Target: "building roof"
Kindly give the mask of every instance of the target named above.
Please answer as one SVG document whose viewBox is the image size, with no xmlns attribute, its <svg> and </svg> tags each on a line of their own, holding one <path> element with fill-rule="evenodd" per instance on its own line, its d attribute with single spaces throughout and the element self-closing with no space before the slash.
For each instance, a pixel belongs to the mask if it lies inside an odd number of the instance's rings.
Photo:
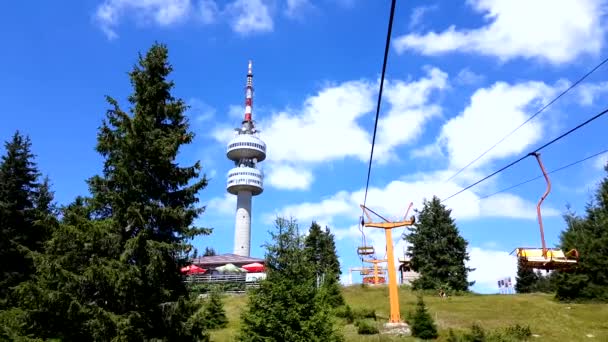
<svg viewBox="0 0 608 342">
<path fill-rule="evenodd" d="M 242 256 L 234 254 L 228 253 L 226 254 L 200 257 L 193 260 L 193 264 L 203 267 L 204 266 L 208 267 L 224 265 L 230 263 L 237 265 L 243 265 L 256 262 L 259 263 L 264 264 L 264 259 Z"/>
</svg>

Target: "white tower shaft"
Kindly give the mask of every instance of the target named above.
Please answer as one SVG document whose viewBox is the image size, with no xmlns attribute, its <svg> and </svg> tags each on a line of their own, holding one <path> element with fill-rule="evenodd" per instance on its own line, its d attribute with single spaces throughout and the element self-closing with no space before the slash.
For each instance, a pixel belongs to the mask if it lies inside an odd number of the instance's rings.
<svg viewBox="0 0 608 342">
<path fill-rule="evenodd" d="M 248 191 L 239 191 L 237 195 L 237 205 L 235 223 L 234 254 L 242 256 L 250 256 L 250 236 L 252 200 L 252 193 Z"/>
</svg>

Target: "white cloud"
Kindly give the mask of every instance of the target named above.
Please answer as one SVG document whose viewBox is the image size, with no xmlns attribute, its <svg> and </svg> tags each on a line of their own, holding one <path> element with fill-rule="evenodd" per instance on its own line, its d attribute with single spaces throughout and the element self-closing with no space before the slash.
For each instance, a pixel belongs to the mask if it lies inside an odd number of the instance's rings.
<svg viewBox="0 0 608 342">
<path fill-rule="evenodd" d="M 454 24 L 441 33 L 431 32 L 424 34 L 407 34 L 395 39 L 395 47 L 399 54 L 409 49 L 428 55 L 436 55 L 454 51 L 469 52 L 498 57 L 502 61 L 520 57 L 541 59 L 557 64 L 571 61 L 584 54 L 598 55 L 603 44 L 604 29 L 600 20 L 605 12 L 606 1 L 602 0 L 571 0 L 563 1 L 541 0 L 532 1 L 518 0 L 470 0 L 466 3 L 483 16 L 487 22 L 484 26 L 473 29 L 456 29 Z"/>
<path fill-rule="evenodd" d="M 95 18 L 100 24 L 102 29 L 109 39 L 113 39 L 118 37 L 115 28 L 121 17 L 130 12 L 136 15 L 141 21 L 152 21 L 161 26 L 167 26 L 178 22 L 187 16 L 191 6 L 190 0 L 106 0 L 96 9 Z"/>
<path fill-rule="evenodd" d="M 378 83 L 364 80 L 355 80 L 327 86 L 305 100 L 300 108 L 283 110 L 259 121 L 257 125 L 262 131 L 261 137 L 269 147 L 268 163 L 275 167 L 287 164 L 298 169 L 302 172 L 309 172 L 315 165 L 333 160 L 353 158 L 367 163 L 371 143 L 371 134 L 358 123 L 364 117 L 373 120 Z M 373 161 L 384 162 L 395 156 L 395 149 L 401 145 L 413 142 L 420 134 L 425 123 L 432 118 L 441 115 L 441 107 L 431 103 L 432 95 L 447 88 L 447 74 L 436 68 L 428 68 L 425 75 L 418 79 L 408 82 L 400 80 L 386 81 L 384 94 L 386 114 L 381 117 L 378 128 L 382 133 L 377 138 Z M 211 134 L 219 141 L 225 143 L 233 136 L 231 127 L 219 127 Z"/>
<path fill-rule="evenodd" d="M 211 24 L 216 22 L 217 18 L 220 13 L 217 3 L 213 0 L 200 0 L 199 4 L 199 8 L 200 20 L 205 24 Z"/>
<path fill-rule="evenodd" d="M 604 168 L 608 162 L 608 156 L 604 154 L 597 157 L 594 162 L 594 167 L 599 170 L 604 170 Z"/>
<path fill-rule="evenodd" d="M 462 187 L 453 182 L 443 182 L 445 172 L 438 172 L 424 177 L 418 176 L 411 180 L 394 180 L 382 188 L 370 187 L 368 191 L 367 203 L 370 208 L 388 219 L 402 220 L 409 202 L 413 202 L 413 208 L 422 208 L 423 198 L 430 200 L 433 194 L 442 199 L 461 190 Z M 535 204 L 511 194 L 505 193 L 481 200 L 478 195 L 468 189 L 444 203 L 448 209 L 452 209 L 452 217 L 458 220 L 470 220 L 482 217 L 494 217 L 536 219 Z M 315 203 L 311 202 L 286 206 L 267 216 L 266 221 L 277 215 L 293 216 L 303 220 L 312 220 L 318 218 L 331 223 L 335 222 L 339 218 L 351 219 L 355 221 L 362 213 L 360 206 L 364 197 L 364 189 L 352 192 L 342 191 Z M 559 211 L 546 205 L 543 209 L 543 215 L 547 217 L 559 215 Z"/>
<path fill-rule="evenodd" d="M 226 12 L 230 14 L 231 18 L 231 26 L 234 31 L 240 34 L 245 35 L 260 32 L 271 32 L 274 28 L 273 20 L 270 14 L 270 10 L 266 4 L 260 0 L 237 0 L 226 6 Z"/>
<path fill-rule="evenodd" d="M 467 267 L 475 268 L 475 270 L 469 273 L 468 280 L 476 282 L 473 287 L 478 288 L 480 293 L 494 293 L 498 292 L 497 281 L 510 276 L 514 286 L 517 269 L 517 260 L 515 256 L 503 251 L 473 247 L 468 250 L 470 260 L 466 263 Z"/>
<path fill-rule="evenodd" d="M 123 17 L 132 16 L 146 24 L 152 22 L 160 26 L 169 26 L 193 18 L 204 24 L 212 24 L 224 19 L 229 21 L 234 32 L 243 35 L 259 32 L 272 32 L 274 27 L 270 9 L 267 3 L 262 0 L 235 0 L 226 4 L 222 10 L 218 5 L 217 0 L 106 0 L 97 7 L 94 17 L 109 40 L 119 37 L 115 29 Z"/>
<path fill-rule="evenodd" d="M 421 23 L 424 16 L 426 14 L 431 11 L 439 9 L 437 5 L 433 5 L 431 6 L 423 6 L 415 7 L 412 11 L 411 15 L 410 16 L 409 28 L 412 29 L 418 27 L 420 23 Z"/>
<path fill-rule="evenodd" d="M 266 177 L 268 183 L 275 187 L 275 188 L 289 190 L 307 190 L 310 186 L 313 180 L 313 174 L 308 170 L 299 168 L 288 165 L 278 165 L 276 166 L 270 165 L 270 171 L 268 177 Z"/>
<path fill-rule="evenodd" d="M 227 193 L 222 196 L 213 198 L 207 202 L 206 208 L 211 211 L 216 212 L 220 214 L 224 214 L 228 215 L 230 214 L 234 214 L 236 210 L 237 196 Z"/>
<path fill-rule="evenodd" d="M 597 98 L 604 93 L 608 92 L 608 82 L 598 82 L 600 83 L 582 84 L 577 86 L 578 93 L 580 100 L 581 105 L 592 105 Z"/>
<path fill-rule="evenodd" d="M 308 0 L 287 0 L 286 3 L 287 6 L 284 13 L 287 17 L 292 18 L 303 18 L 302 14 L 308 9 L 312 9 L 317 8 Z"/>
<path fill-rule="evenodd" d="M 476 73 L 472 71 L 468 68 L 464 68 L 458 73 L 456 77 L 456 81 L 458 84 L 465 85 L 472 85 L 477 84 L 483 81 L 485 78 L 484 76 Z"/>
<path fill-rule="evenodd" d="M 192 98 L 188 100 L 188 105 L 190 106 L 189 111 L 189 115 L 198 123 L 204 122 L 209 120 L 213 118 L 216 113 L 216 109 L 205 102 L 197 98 Z"/>
<path fill-rule="evenodd" d="M 531 115 L 532 110 L 547 102 L 557 89 L 540 82 L 531 81 L 512 85 L 502 82 L 498 82 L 488 88 L 480 88 L 472 95 L 470 103 L 461 114 L 447 121 L 443 126 L 437 142 L 442 148 L 446 149 L 450 160 L 450 165 L 454 168 L 459 168 L 464 166 L 484 152 L 522 123 Z M 479 167 L 493 160 L 523 153 L 524 149 L 543 138 L 543 131 L 544 125 L 540 118 L 536 118 L 520 128 L 508 138 L 508 143 L 499 144 L 476 163 L 474 167 Z"/>
</svg>

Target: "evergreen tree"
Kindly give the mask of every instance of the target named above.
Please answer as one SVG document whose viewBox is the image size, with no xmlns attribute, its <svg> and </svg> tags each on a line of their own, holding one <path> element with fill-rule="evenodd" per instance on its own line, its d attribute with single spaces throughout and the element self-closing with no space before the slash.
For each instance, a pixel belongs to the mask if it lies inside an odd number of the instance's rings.
<svg viewBox="0 0 608 342">
<path fill-rule="evenodd" d="M 416 311 L 412 317 L 411 322 L 411 332 L 413 337 L 417 337 L 421 339 L 434 339 L 438 337 L 437 327 L 428 311 L 424 302 L 422 296 L 418 296 Z"/>
<path fill-rule="evenodd" d="M 217 255 L 215 250 L 213 248 L 207 247 L 206 246 L 203 256 L 213 256 Z"/>
<path fill-rule="evenodd" d="M 334 327 L 330 312 L 330 308 L 324 296 L 324 291 L 316 287 L 316 278 L 315 269 L 306 258 L 302 239 L 298 233 L 298 228 L 295 221 L 277 217 L 275 224 L 278 232 L 270 232 L 273 241 L 265 246 L 267 250 L 265 258 L 266 272 L 266 279 L 261 282 L 259 287 L 251 291 L 247 308 L 243 313 L 241 318 L 242 322 L 238 341 L 341 341 L 342 337 Z"/>
<path fill-rule="evenodd" d="M 97 150 L 104 158 L 103 173 L 88 180 L 92 198 L 79 198 L 64 210 L 63 220 L 46 247 L 46 253 L 37 257 L 38 270 L 35 280 L 20 287 L 19 292 L 26 319 L 23 325 L 29 327 L 25 333 L 35 332 L 37 336 L 72 341 L 120 341 L 127 340 L 192 341 L 207 340 L 204 312 L 197 301 L 190 300 L 179 271 L 186 263 L 191 246 L 185 242 L 200 234 L 207 234 L 210 230 L 191 226 L 193 222 L 204 209 L 195 207 L 198 192 L 207 185 L 206 177 L 199 178 L 200 166 L 198 162 L 191 166 L 181 167 L 175 162 L 180 146 L 191 142 L 193 137 L 184 114 L 185 103 L 169 94 L 174 84 L 166 79 L 172 69 L 168 62 L 168 51 L 164 45 L 154 44 L 129 74 L 134 91 L 130 98 L 132 117 L 122 111 L 114 99 L 106 97 L 111 106 L 98 134 Z"/>
<path fill-rule="evenodd" d="M 608 254 L 608 177 L 605 177 L 596 190 L 594 198 L 587 205 L 585 211 L 585 217 L 581 217 L 569 211 L 563 216 L 567 224 L 567 228 L 560 236 L 562 250 L 577 249 L 580 255 L 578 264 L 573 271 L 563 272 L 557 272 L 556 279 L 556 297 L 561 300 L 592 300 L 608 301 Z M 608 165 L 604 168 L 608 173 Z"/>
<path fill-rule="evenodd" d="M 475 270 L 465 266 L 465 261 L 470 260 L 466 250 L 468 242 L 460 236 L 454 221 L 450 216 L 451 210 L 445 208 L 435 195 L 431 201 L 424 200 L 423 209 L 418 211 L 418 218 L 410 233 L 404 237 L 411 245 L 407 252 L 411 260 L 413 270 L 420 273 L 420 278 L 416 279 L 412 284 L 415 289 L 434 289 L 447 286 L 450 290 L 465 291 L 475 282 L 468 283 L 467 278 L 468 272 Z"/>
<path fill-rule="evenodd" d="M 52 207 L 53 196 L 46 178 L 43 184 L 38 183 L 39 174 L 31 148 L 31 139 L 16 131 L 11 140 L 5 143 L 5 153 L 0 162 L 0 307 L 4 306 L 11 288 L 23 281 L 29 279 L 34 270 L 30 252 L 40 250 L 44 241 L 47 237 L 48 226 L 53 218 Z"/>
<path fill-rule="evenodd" d="M 310 262 L 314 270 L 317 286 L 323 286 L 327 296 L 327 299 L 330 305 L 335 307 L 344 304 L 344 300 L 340 290 L 339 280 L 341 272 L 335 245 L 334 236 L 327 226 L 324 231 L 316 222 L 313 222 L 304 243 L 306 259 Z"/>
<path fill-rule="evenodd" d="M 223 328 L 227 326 L 228 320 L 223 305 L 221 298 L 221 294 L 219 290 L 213 289 L 210 293 L 208 301 L 204 308 L 204 313 L 205 317 L 208 317 L 206 325 L 209 329 L 214 329 Z"/>
<path fill-rule="evenodd" d="M 539 280 L 537 275 L 532 268 L 525 267 L 523 263 L 520 259 L 518 262 L 518 268 L 517 272 L 516 279 L 515 289 L 517 293 L 529 293 L 534 292 L 535 288 Z"/>
</svg>

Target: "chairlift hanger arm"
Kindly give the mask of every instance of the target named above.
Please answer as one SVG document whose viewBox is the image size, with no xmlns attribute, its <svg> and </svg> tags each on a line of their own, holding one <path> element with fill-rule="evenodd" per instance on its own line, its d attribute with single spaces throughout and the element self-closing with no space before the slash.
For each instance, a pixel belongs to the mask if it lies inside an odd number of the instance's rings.
<svg viewBox="0 0 608 342">
<path fill-rule="evenodd" d="M 364 213 L 368 217 L 369 223 L 362 222 L 363 226 L 368 227 L 381 228 L 388 229 L 406 226 L 410 226 L 414 224 L 415 220 L 414 216 L 411 217 L 410 220 L 407 220 L 392 222 L 363 205 L 360 205 Z M 378 222 L 376 223 L 372 222 L 372 219 L 368 212 L 368 211 L 374 214 L 386 222 Z M 409 207 L 406 214 L 406 216 L 409 211 Z"/>
<path fill-rule="evenodd" d="M 544 236 L 544 232 L 541 211 L 541 205 L 548 195 L 551 189 L 551 183 L 547 173 L 542 162 L 540 158 L 540 153 L 536 152 L 529 153 L 535 157 L 546 181 L 547 186 L 545 192 L 538 202 L 537 207 L 537 215 L 540 228 L 542 248 L 543 252 L 543 256 L 547 257 L 546 256 L 547 251 L 546 244 Z"/>
</svg>

